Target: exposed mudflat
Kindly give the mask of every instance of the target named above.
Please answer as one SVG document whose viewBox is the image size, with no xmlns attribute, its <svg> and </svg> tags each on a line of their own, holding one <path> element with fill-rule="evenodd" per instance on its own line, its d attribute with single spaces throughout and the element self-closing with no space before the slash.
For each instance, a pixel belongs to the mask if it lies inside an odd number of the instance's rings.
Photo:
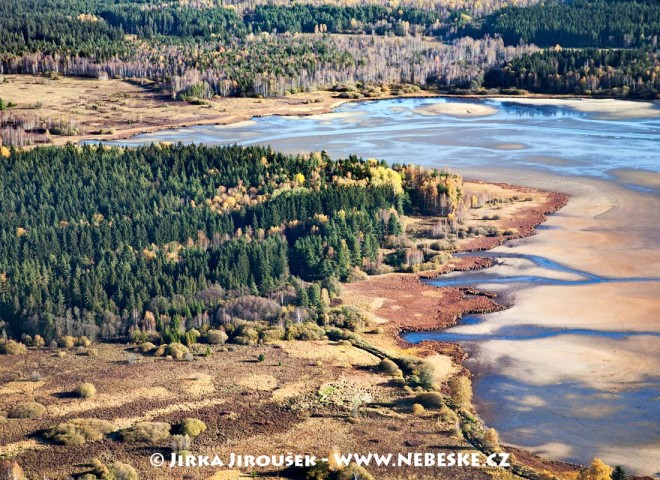
<svg viewBox="0 0 660 480">
<path fill-rule="evenodd" d="M 652 117 L 660 117 L 660 109 L 657 103 L 640 101 L 633 101 L 614 99 L 590 99 L 578 98 L 574 99 L 526 98 L 511 100 L 520 104 L 537 106 L 540 105 L 556 107 L 567 107 L 580 112 L 592 114 L 599 119 L 617 120 L 624 119 L 640 119 Z"/>
<path fill-rule="evenodd" d="M 660 233 L 653 219 L 660 206 L 657 196 L 632 191 L 605 181 L 582 178 L 574 179 L 527 172 L 517 181 L 551 188 L 560 186 L 572 196 L 566 207 L 550 217 L 534 237 L 512 242 L 488 252 L 495 265 L 489 269 L 436 279 L 438 285 L 466 283 L 475 287 L 499 293 L 511 305 L 509 309 L 470 319 L 466 323 L 442 332 L 432 332 L 407 339 L 413 341 L 427 340 L 458 341 L 472 356 L 465 364 L 476 374 L 477 408 L 486 421 L 498 427 L 507 440 L 543 456 L 582 462 L 589 456 L 599 456 L 611 463 L 623 463 L 629 471 L 641 474 L 656 473 L 660 439 L 657 422 L 660 412 L 657 399 L 660 364 L 659 291 L 660 254 L 656 243 Z M 498 179 L 506 174 L 490 171 L 491 178 Z"/>
</svg>

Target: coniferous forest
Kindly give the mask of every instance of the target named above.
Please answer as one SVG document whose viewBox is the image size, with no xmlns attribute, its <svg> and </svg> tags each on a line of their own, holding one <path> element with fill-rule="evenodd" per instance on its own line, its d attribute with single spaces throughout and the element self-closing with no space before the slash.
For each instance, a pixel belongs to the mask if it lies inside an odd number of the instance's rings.
<svg viewBox="0 0 660 480">
<path fill-rule="evenodd" d="M 660 10 L 655 0 L 575 0 L 568 2 L 552 0 L 527 8 L 507 7 L 486 17 L 481 28 L 480 34 L 501 35 L 506 44 L 533 43 L 540 47 L 551 47 L 557 45 L 569 48 L 619 48 L 642 47 L 649 45 L 657 46 L 658 36 L 660 29 Z"/>
<path fill-rule="evenodd" d="M 431 192 L 435 199 L 444 194 L 448 210 L 460 199 L 460 177 L 408 167 L 390 168 L 380 161 L 351 158 L 333 161 L 323 153 L 291 157 L 260 147 L 155 146 L 132 149 L 93 147 L 38 148 L 27 152 L 15 151 L 0 164 L 0 317 L 13 337 L 25 333 L 48 338 L 81 334 L 98 338 L 122 338 L 137 328 L 167 332 L 172 324 L 201 327 L 219 319 L 226 311 L 217 309 L 221 298 L 262 297 L 278 307 L 292 305 L 302 308 L 296 315 L 316 315 L 322 289 L 333 295 L 336 281 L 347 281 L 365 264 L 381 262 L 377 252 L 388 236 L 401 234 L 398 216 Z M 146 311 L 159 320 L 157 325 L 144 325 Z"/>
<path fill-rule="evenodd" d="M 561 94 L 593 94 L 620 97 L 653 98 L 657 95 L 658 75 L 660 71 L 658 55 L 644 50 L 624 50 L 573 49 L 571 50 L 549 50 L 515 58 L 496 69 L 492 69 L 485 75 L 484 84 L 487 88 L 497 87 L 521 89 L 538 93 Z M 638 79 L 634 82 L 627 82 L 632 78 Z"/>
</svg>

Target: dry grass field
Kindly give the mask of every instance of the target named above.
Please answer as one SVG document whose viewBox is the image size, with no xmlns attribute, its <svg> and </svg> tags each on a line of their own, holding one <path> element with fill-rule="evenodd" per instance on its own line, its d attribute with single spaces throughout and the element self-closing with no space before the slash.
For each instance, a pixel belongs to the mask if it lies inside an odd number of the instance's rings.
<svg viewBox="0 0 660 480">
<path fill-rule="evenodd" d="M 82 138 L 99 139 L 123 138 L 140 133 L 197 124 L 224 124 L 247 120 L 254 116 L 311 114 L 326 112 L 341 102 L 326 91 L 274 99 L 240 98 L 226 98 L 211 100 L 202 105 L 195 105 L 185 102 L 173 101 L 169 98 L 137 84 L 115 79 L 105 81 L 70 77 L 49 78 L 40 76 L 16 75 L 5 75 L 0 83 L 0 98 L 17 105 L 6 112 L 21 117 L 36 117 L 47 122 L 72 125 L 77 132 L 72 135 L 50 135 L 50 144 L 61 144 L 78 141 Z"/>
<path fill-rule="evenodd" d="M 178 468 L 174 471 L 150 467 L 149 458 L 155 451 L 170 455 L 170 440 L 130 443 L 114 432 L 99 441 L 88 441 L 82 445 L 56 445 L 44 437 L 44 433 L 57 424 L 76 418 L 107 420 L 117 431 L 144 422 L 166 422 L 175 427 L 185 418 L 199 418 L 209 428 L 193 441 L 191 451 L 195 454 L 228 456 L 232 452 L 239 454 L 311 453 L 324 456 L 337 447 L 344 452 L 465 451 L 473 448 L 436 420 L 431 410 L 421 417 L 410 414 L 410 395 L 388 377 L 374 369 L 380 359 L 353 346 L 323 340 L 314 342 L 288 342 L 259 346 L 236 346 L 188 361 L 155 358 L 134 353 L 132 347 L 117 345 L 97 345 L 94 358 L 71 349 L 63 356 L 52 349 L 31 349 L 26 356 L 0 356 L 0 409 L 6 413 L 0 418 L 0 455 L 14 457 L 30 478 L 66 478 L 90 471 L 92 459 L 98 458 L 107 463 L 118 461 L 132 465 L 142 478 L 238 478 L 238 473 L 216 468 Z M 487 471 L 459 469 L 417 469 L 407 471 L 374 469 L 375 478 L 492 478 Z M 26 401 L 40 402 L 47 412 L 38 419 L 5 418 L 13 406 Z M 71 392 L 82 382 L 91 382 L 96 388 L 97 394 L 90 398 L 79 398 Z M 357 398 L 361 402 L 354 419 L 351 414 Z M 276 474 L 261 473 L 259 478 L 278 478 Z"/>
</svg>

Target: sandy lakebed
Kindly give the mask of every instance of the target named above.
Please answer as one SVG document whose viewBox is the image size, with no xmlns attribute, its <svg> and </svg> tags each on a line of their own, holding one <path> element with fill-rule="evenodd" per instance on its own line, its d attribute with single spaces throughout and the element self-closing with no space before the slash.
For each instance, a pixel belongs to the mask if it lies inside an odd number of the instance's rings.
<svg viewBox="0 0 660 480">
<path fill-rule="evenodd" d="M 474 355 L 466 364 L 477 376 L 476 386 L 479 411 L 486 421 L 501 426 L 511 441 L 545 457 L 580 461 L 587 455 L 603 457 L 609 463 L 626 465 L 629 471 L 638 474 L 656 474 L 658 447 L 657 373 L 660 369 L 658 318 L 660 311 L 657 274 L 660 266 L 660 253 L 657 248 L 658 226 L 654 219 L 660 207 L 658 198 L 598 180 L 573 181 L 545 174 L 531 173 L 517 176 L 517 183 L 559 189 L 571 195 L 567 206 L 553 214 L 535 236 L 493 249 L 492 255 L 503 254 L 490 278 L 476 279 L 478 286 L 506 297 L 512 308 L 485 316 L 483 321 L 451 330 L 466 335 L 463 340 Z M 531 269 L 539 267 L 526 260 L 527 255 L 551 259 L 576 270 L 550 274 L 531 273 L 550 280 L 524 289 L 516 289 L 515 283 L 497 284 L 497 276 L 530 275 Z M 543 329 L 563 329 L 563 334 L 524 338 L 530 325 Z M 573 278 L 581 272 L 595 275 L 606 281 L 585 281 Z M 486 176 L 494 180 L 506 175 L 500 172 L 489 172 Z M 621 428 L 632 423 L 635 427 L 622 434 Z M 603 435 L 611 435 L 608 442 L 598 441 Z M 493 386 L 493 376 L 505 377 Z M 528 428 L 530 416 L 536 428 Z M 501 409 L 504 400 L 511 408 Z M 558 277 L 568 282 L 552 282 Z M 516 338 L 516 328 L 524 333 Z M 483 178 L 485 171 L 477 172 Z"/>
</svg>

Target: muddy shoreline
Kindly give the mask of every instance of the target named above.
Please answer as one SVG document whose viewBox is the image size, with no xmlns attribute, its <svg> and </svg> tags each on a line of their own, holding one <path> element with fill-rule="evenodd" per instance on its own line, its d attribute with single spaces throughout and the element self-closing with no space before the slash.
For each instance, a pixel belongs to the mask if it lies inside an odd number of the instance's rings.
<svg viewBox="0 0 660 480">
<path fill-rule="evenodd" d="M 403 347 L 412 345 L 401 337 L 404 333 L 435 330 L 442 330 L 456 326 L 465 315 L 494 313 L 511 307 L 497 302 L 497 294 L 468 287 L 431 287 L 443 291 L 442 301 L 437 306 L 438 310 L 435 315 L 424 322 L 403 323 L 395 324 L 397 328 L 395 342 Z M 479 238 L 453 253 L 464 253 L 490 250 L 510 240 L 528 237 L 535 234 L 535 227 L 543 223 L 549 215 L 555 213 L 565 206 L 570 196 L 559 193 L 524 187 L 519 187 L 504 183 L 498 183 L 497 185 L 527 193 L 534 191 L 544 193 L 551 199 L 537 208 L 526 209 L 522 214 L 506 220 L 506 227 L 518 228 L 519 234 L 500 237 Z M 429 286 L 425 281 L 450 273 L 484 269 L 492 266 L 492 258 L 474 256 L 453 259 L 443 269 L 430 273 L 410 274 L 410 278 L 417 284 Z M 467 354 L 459 344 L 451 342 L 426 341 L 416 344 L 417 347 L 427 348 L 434 353 L 450 354 L 459 364 L 467 359 Z M 484 184 L 489 182 L 477 182 Z"/>
<path fill-rule="evenodd" d="M 523 187 L 516 187 L 509 184 L 498 183 L 497 185 L 523 192 L 541 192 L 549 196 L 549 200 L 538 207 L 527 209 L 521 214 L 504 221 L 507 228 L 516 228 L 519 233 L 515 235 L 509 235 L 498 237 L 490 237 L 476 238 L 474 242 L 468 242 L 466 246 L 452 253 L 464 253 L 486 251 L 501 245 L 510 240 L 528 237 L 535 234 L 535 228 L 546 220 L 547 216 L 557 212 L 567 204 L 569 196 L 564 194 Z M 458 312 L 451 315 L 441 314 L 436 317 L 433 324 L 425 323 L 402 327 L 400 333 L 415 331 L 445 329 L 455 325 L 465 314 L 479 314 L 499 311 L 508 307 L 498 304 L 491 299 L 498 297 L 494 293 L 467 287 L 432 287 L 439 290 L 457 292 L 463 296 L 461 302 L 449 309 Z M 460 272 L 484 269 L 492 266 L 492 258 L 474 256 L 454 258 L 440 270 L 415 274 L 408 274 L 416 283 L 426 285 L 425 281 L 453 272 Z M 464 297 L 467 294 L 482 297 L 494 306 L 489 307 L 484 304 L 484 308 L 475 309 Z M 449 305 L 440 304 L 439 307 L 446 309 Z"/>
<path fill-rule="evenodd" d="M 438 314 L 426 317 L 423 321 L 407 323 L 403 321 L 387 333 L 396 337 L 392 338 L 402 349 L 414 347 L 421 358 L 438 354 L 450 355 L 463 371 L 471 375 L 470 367 L 464 365 L 469 356 L 460 345 L 455 343 L 428 340 L 413 345 L 399 337 L 402 333 L 421 331 L 443 330 L 458 325 L 465 315 L 501 312 L 513 308 L 519 302 L 515 301 L 510 306 L 498 301 L 497 294 L 472 288 L 458 287 L 433 287 L 424 281 L 454 272 L 477 270 L 489 267 L 492 263 L 490 258 L 475 256 L 473 257 L 461 257 L 441 271 L 430 274 L 419 274 L 410 280 L 420 288 L 430 287 L 449 293 L 444 294 L 438 305 Z M 527 209 L 519 215 L 503 219 L 520 228 L 520 234 L 517 238 L 528 237 L 536 233 L 535 228 L 546 220 L 548 216 L 558 211 L 567 205 L 570 195 L 556 194 L 542 190 L 551 195 L 551 200 L 538 208 Z M 544 454 L 540 456 L 522 447 L 506 445 L 506 450 L 514 454 L 523 465 L 539 470 L 547 469 L 556 474 L 574 474 L 582 468 L 580 465 L 557 459 L 546 458 Z M 490 246 L 484 245 L 476 249 L 461 248 L 459 252 L 487 250 L 501 245 L 511 238 L 497 238 L 498 242 L 492 241 Z M 642 476 L 631 476 L 630 478 L 646 479 L 652 477 Z M 528 252 L 533 255 L 534 250 Z"/>
<path fill-rule="evenodd" d="M 406 304 L 406 312 L 402 315 L 400 310 L 388 312 L 377 311 L 378 315 L 388 320 L 384 327 L 386 338 L 399 350 L 409 352 L 422 359 L 438 355 L 449 356 L 459 369 L 471 376 L 471 372 L 462 364 L 469 356 L 458 343 L 433 341 L 425 341 L 413 344 L 403 339 L 402 335 L 408 332 L 442 330 L 456 325 L 465 315 L 494 313 L 511 307 L 499 303 L 497 294 L 468 287 L 435 287 L 425 281 L 450 273 L 484 269 L 492 266 L 492 258 L 475 256 L 454 258 L 440 269 L 432 272 L 390 274 L 372 278 L 357 288 L 363 295 L 393 299 Z M 544 203 L 526 208 L 509 218 L 504 218 L 505 226 L 518 229 L 518 234 L 499 237 L 478 238 L 461 246 L 455 253 L 475 252 L 489 250 L 513 239 L 528 237 L 535 234 L 535 228 L 546 220 L 547 216 L 556 212 L 567 204 L 570 196 L 560 193 L 526 187 L 517 187 L 503 182 L 496 185 L 522 193 L 542 193 L 547 197 Z M 581 466 L 566 462 L 544 459 L 522 449 L 506 447 L 527 465 L 542 469 L 551 469 L 556 473 L 578 472 Z M 495 184 L 491 182 L 474 182 L 482 184 Z"/>
<path fill-rule="evenodd" d="M 436 325 L 428 328 L 429 324 L 407 325 L 398 328 L 396 342 L 404 348 L 412 345 L 401 337 L 404 333 L 416 331 L 443 330 L 457 325 L 465 315 L 494 313 L 511 307 L 497 302 L 497 294 L 468 287 L 433 287 L 444 289 L 452 294 L 447 298 L 460 298 L 456 301 L 441 306 L 443 313 L 449 312 L 449 314 L 435 316 Z M 519 234 L 514 236 L 489 238 L 475 247 L 471 246 L 459 250 L 454 253 L 463 253 L 489 250 L 503 244 L 509 240 L 528 237 L 535 234 L 535 228 L 546 220 L 547 216 L 557 212 L 567 204 L 569 196 L 561 193 L 542 191 L 550 196 L 550 200 L 538 208 L 528 209 L 521 215 L 506 220 L 507 226 L 519 229 Z M 545 459 L 523 449 L 505 446 L 507 451 L 514 454 L 524 465 L 541 470 L 551 468 L 554 473 L 567 473 L 580 471 L 581 466 L 567 462 Z M 427 285 L 424 281 L 435 278 L 449 273 L 484 269 L 492 266 L 492 259 L 477 256 L 459 258 L 457 262 L 449 268 L 430 274 L 416 274 L 416 282 Z M 414 345 L 432 354 L 437 353 L 451 356 L 471 377 L 473 373 L 462 364 L 469 356 L 459 343 L 426 340 Z M 498 185 L 523 191 L 540 191 L 539 189 L 516 187 L 509 184 L 498 183 Z M 472 296 L 468 300 L 467 295 Z"/>
<path fill-rule="evenodd" d="M 660 116 L 657 102 L 633 99 L 611 99 L 572 95 L 533 94 L 519 95 L 456 93 L 434 90 L 427 90 L 406 94 L 354 99 L 340 98 L 337 92 L 324 90 L 287 96 L 262 98 L 228 97 L 209 99 L 198 105 L 172 100 L 163 94 L 126 81 L 118 80 L 101 81 L 77 77 L 65 77 L 55 82 L 40 76 L 15 74 L 6 76 L 9 81 L 0 86 L 0 97 L 12 99 L 17 105 L 10 112 L 17 116 L 34 114 L 33 101 L 38 99 L 41 105 L 39 116 L 44 119 L 55 118 L 64 119 L 76 127 L 76 132 L 69 135 L 47 135 L 47 139 L 37 139 L 23 148 L 29 149 L 41 145 L 64 145 L 69 143 L 121 141 L 137 135 L 152 134 L 166 130 L 205 126 L 225 126 L 269 116 L 310 116 L 330 113 L 345 103 L 373 102 L 382 100 L 440 98 L 468 101 L 465 105 L 449 108 L 447 114 L 457 118 L 480 117 L 478 109 L 469 108 L 469 101 L 492 99 L 516 102 L 575 106 L 577 100 L 618 102 L 609 108 L 620 113 L 622 108 L 632 111 L 633 118 L 642 107 Z"/>
</svg>

